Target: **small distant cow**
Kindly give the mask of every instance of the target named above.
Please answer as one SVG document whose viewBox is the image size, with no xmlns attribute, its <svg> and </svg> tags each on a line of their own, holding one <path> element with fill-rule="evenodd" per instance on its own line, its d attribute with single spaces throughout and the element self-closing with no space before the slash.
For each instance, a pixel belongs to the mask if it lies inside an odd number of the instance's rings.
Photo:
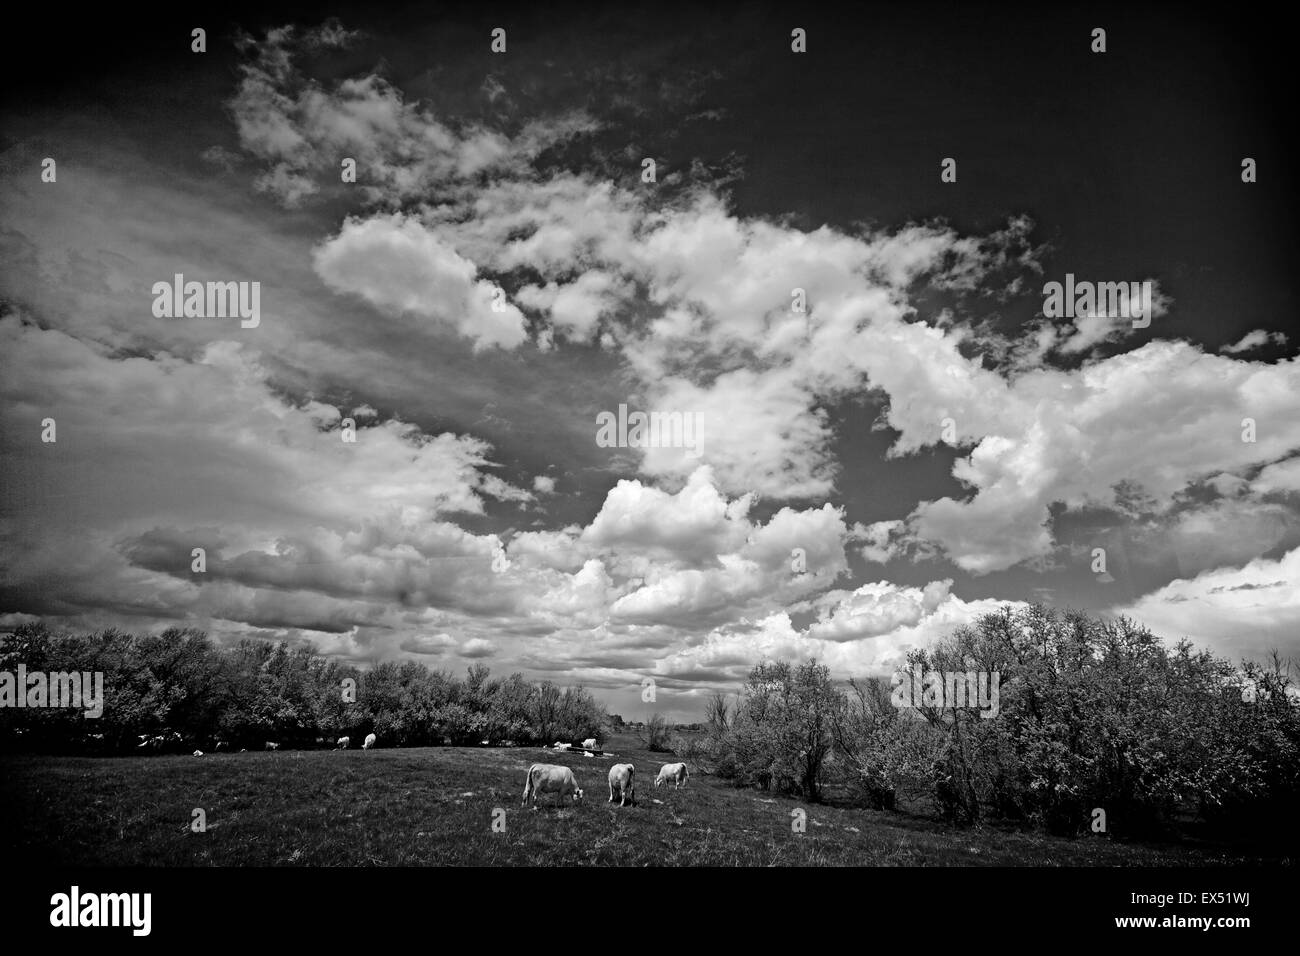
<svg viewBox="0 0 1300 956">
<path fill-rule="evenodd" d="M 674 789 L 679 789 L 687 783 L 688 775 L 686 763 L 673 763 L 662 766 L 654 782 L 656 789 L 663 783 L 674 783 Z"/>
<path fill-rule="evenodd" d="M 533 809 L 536 809 L 537 797 L 539 793 L 553 792 L 557 794 L 557 805 L 563 802 L 565 797 L 571 796 L 574 804 L 582 802 L 583 792 L 577 785 L 576 778 L 570 768 L 556 765 L 544 764 L 533 764 L 528 771 L 521 805 L 527 805 L 531 797 Z"/>
<path fill-rule="evenodd" d="M 595 738 L 589 738 L 583 741 L 582 746 L 584 749 L 591 750 L 595 750 L 597 747 L 597 742 Z"/>
<path fill-rule="evenodd" d="M 228 742 L 221 740 L 217 740 L 213 748 L 214 752 L 219 752 L 228 751 L 230 748 Z"/>
<path fill-rule="evenodd" d="M 350 745 L 350 736 L 342 736 L 337 739 L 336 745 L 336 749 L 347 749 Z"/>
<path fill-rule="evenodd" d="M 196 749 L 191 756 L 198 757 L 204 756 L 204 752 L 200 750 Z"/>
<path fill-rule="evenodd" d="M 264 743 L 264 749 L 268 751 L 275 751 L 281 748 L 279 742 L 271 742 L 269 741 Z"/>
<path fill-rule="evenodd" d="M 562 743 L 557 741 L 553 746 L 554 750 L 563 752 L 571 749 L 572 745 L 571 743 Z"/>
<path fill-rule="evenodd" d="M 371 733 L 366 736 L 363 745 L 364 750 L 372 749 L 376 746 L 377 742 L 376 734 Z"/>
<path fill-rule="evenodd" d="M 608 777 L 610 793 L 609 802 L 614 802 L 616 789 L 620 799 L 619 807 L 624 807 L 629 798 L 634 807 L 636 803 L 635 799 L 634 778 L 635 771 L 633 764 L 616 764 L 611 767 Z"/>
</svg>

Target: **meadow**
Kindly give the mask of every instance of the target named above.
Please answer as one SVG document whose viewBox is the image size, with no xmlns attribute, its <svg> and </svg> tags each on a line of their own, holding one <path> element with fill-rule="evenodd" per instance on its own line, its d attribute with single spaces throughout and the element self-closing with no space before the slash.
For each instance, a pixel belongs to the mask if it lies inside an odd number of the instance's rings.
<svg viewBox="0 0 1300 956">
<path fill-rule="evenodd" d="M 211 756 L 98 757 L 0 756 L 0 844 L 6 857 L 53 865 L 235 866 L 478 865 L 762 866 L 781 865 L 922 866 L 1158 866 L 1245 865 L 1276 861 L 1258 853 L 1187 842 L 1171 845 L 1123 843 L 1102 835 L 1071 839 L 999 826 L 953 828 L 922 814 L 874 811 L 846 805 L 816 804 L 734 785 L 696 770 L 683 790 L 651 787 L 659 766 L 676 758 L 640 750 L 629 736 L 605 744 L 618 756 L 587 757 L 528 748 L 432 748 L 255 752 Z M 542 795 L 537 811 L 520 807 L 526 767 L 535 761 L 569 765 L 586 792 L 583 804 L 557 806 L 554 794 Z M 637 807 L 609 804 L 606 775 L 612 763 L 631 761 L 637 768 Z M 206 814 L 206 833 L 191 830 L 196 807 Z M 792 830 L 797 808 L 806 812 L 805 833 Z M 498 808 L 504 811 L 504 832 L 494 832 L 492 824 Z"/>
</svg>

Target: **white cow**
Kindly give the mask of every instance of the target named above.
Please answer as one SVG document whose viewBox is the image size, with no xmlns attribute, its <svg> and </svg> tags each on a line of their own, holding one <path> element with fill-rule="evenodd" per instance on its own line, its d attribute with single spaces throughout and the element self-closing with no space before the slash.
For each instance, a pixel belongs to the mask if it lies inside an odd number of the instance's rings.
<svg viewBox="0 0 1300 956">
<path fill-rule="evenodd" d="M 634 767 L 631 763 L 625 764 L 616 764 L 611 767 L 608 777 L 610 792 L 609 802 L 613 802 L 615 798 L 615 790 L 619 792 L 620 800 L 619 807 L 624 806 L 629 798 L 635 807 Z"/>
<path fill-rule="evenodd" d="M 589 738 L 583 741 L 582 746 L 584 749 L 591 750 L 595 750 L 597 746 L 597 742 L 595 738 Z"/>
<path fill-rule="evenodd" d="M 204 752 L 200 750 L 196 749 L 191 756 L 199 757 L 203 756 Z"/>
<path fill-rule="evenodd" d="M 350 736 L 342 736 L 337 739 L 336 745 L 336 749 L 346 749 L 350 747 Z"/>
<path fill-rule="evenodd" d="M 280 744 L 277 742 L 268 742 L 270 741 L 264 743 L 265 750 L 270 751 L 275 751 L 280 748 Z"/>
<path fill-rule="evenodd" d="M 569 743 L 562 743 L 557 741 L 553 746 L 553 749 L 557 751 L 569 751 L 573 745 Z"/>
<path fill-rule="evenodd" d="M 654 782 L 656 788 L 662 784 L 669 782 L 674 783 L 674 789 L 679 789 L 687 783 L 688 775 L 686 763 L 673 763 L 662 766 Z"/>
<path fill-rule="evenodd" d="M 374 733 L 369 733 L 365 739 L 363 745 L 363 749 L 367 750 L 376 747 L 377 738 Z"/>
<path fill-rule="evenodd" d="M 576 778 L 570 768 L 551 764 L 533 764 L 528 771 L 521 805 L 527 805 L 531 796 L 533 808 L 536 808 L 537 797 L 539 793 L 553 792 L 557 793 L 557 806 L 567 796 L 571 796 L 575 804 L 581 802 L 584 793 L 577 785 Z"/>
</svg>

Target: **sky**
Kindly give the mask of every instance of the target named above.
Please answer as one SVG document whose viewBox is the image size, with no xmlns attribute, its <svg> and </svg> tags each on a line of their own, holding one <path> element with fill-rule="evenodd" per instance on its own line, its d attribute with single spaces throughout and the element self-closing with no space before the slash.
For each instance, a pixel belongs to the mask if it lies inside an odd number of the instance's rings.
<svg viewBox="0 0 1300 956">
<path fill-rule="evenodd" d="M 1230 16 L 1181 22 L 1172 8 L 909 5 L 817 10 L 803 4 L 702 8 L 442 5 L 334 7 L 334 17 L 290 7 L 39 16 L 33 30 L 63 37 L 65 61 L 46 76 L 6 63 L 0 148 L 0 630 L 40 617 L 61 629 L 204 627 L 216 640 L 283 639 L 362 666 L 406 658 L 458 673 L 473 663 L 590 689 L 616 713 L 697 719 L 712 689 L 734 690 L 757 661 L 822 659 L 837 678 L 889 673 L 905 655 L 1000 607 L 1035 602 L 1135 618 L 1171 642 L 1184 638 L 1235 661 L 1300 651 L 1300 368 L 1296 363 L 1294 187 L 1283 162 L 1282 40 Z M 185 281 L 259 283 L 260 319 L 157 315 L 154 285 Z M 1045 284 L 1075 281 L 1150 283 L 1149 325 L 1103 306 L 1068 316 L 1045 315 Z M 597 423 L 623 406 L 699 424 L 691 447 L 607 447 Z"/>
</svg>

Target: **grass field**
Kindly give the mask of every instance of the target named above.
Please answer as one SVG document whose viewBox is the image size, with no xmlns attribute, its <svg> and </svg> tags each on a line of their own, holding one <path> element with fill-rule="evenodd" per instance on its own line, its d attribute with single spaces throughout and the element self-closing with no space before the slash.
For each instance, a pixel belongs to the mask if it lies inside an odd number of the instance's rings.
<svg viewBox="0 0 1300 956">
<path fill-rule="evenodd" d="M 659 766 L 673 757 L 618 747 L 618 758 L 554 755 L 538 749 L 432 748 L 108 758 L 9 756 L 0 758 L 0 845 L 6 857 L 57 865 L 668 865 L 893 865 L 916 866 L 993 865 L 1071 866 L 1253 864 L 1269 860 L 1205 846 L 1124 844 L 1102 837 L 1071 840 L 995 827 L 957 829 L 920 816 L 818 805 L 733 787 L 725 781 L 696 773 L 682 792 L 650 786 Z M 520 808 L 525 770 L 533 761 L 571 765 L 587 795 L 583 805 L 556 807 L 554 794 L 544 795 L 537 811 Z M 639 807 L 608 805 L 608 766 L 629 760 L 637 767 Z M 793 833 L 791 811 L 801 806 L 807 813 L 806 833 Z M 206 812 L 207 832 L 190 832 L 195 807 Z M 492 832 L 494 809 L 505 810 L 506 832 Z"/>
</svg>

